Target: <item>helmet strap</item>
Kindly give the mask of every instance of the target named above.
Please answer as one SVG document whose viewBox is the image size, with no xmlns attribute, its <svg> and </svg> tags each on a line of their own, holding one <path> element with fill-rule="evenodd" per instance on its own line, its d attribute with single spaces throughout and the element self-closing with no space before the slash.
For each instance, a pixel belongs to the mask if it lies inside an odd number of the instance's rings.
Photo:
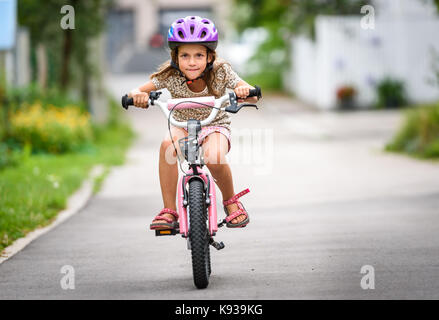
<svg viewBox="0 0 439 320">
<path fill-rule="evenodd" d="M 184 79 L 187 79 L 182 82 L 182 86 L 186 81 L 187 84 L 191 84 L 195 81 L 203 78 L 204 77 L 206 72 L 212 70 L 213 68 L 213 63 L 207 63 L 207 65 L 205 69 L 201 74 L 200 76 L 195 79 L 190 80 L 190 79 L 187 78 L 179 68 L 177 64 L 172 60 L 171 61 L 171 67 L 175 68 L 179 73 L 180 76 L 186 78 Z"/>
</svg>

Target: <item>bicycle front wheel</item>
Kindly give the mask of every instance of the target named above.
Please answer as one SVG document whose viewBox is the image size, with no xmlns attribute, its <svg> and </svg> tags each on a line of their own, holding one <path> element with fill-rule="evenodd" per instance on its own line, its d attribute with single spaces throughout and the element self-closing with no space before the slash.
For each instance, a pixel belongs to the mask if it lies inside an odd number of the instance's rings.
<svg viewBox="0 0 439 320">
<path fill-rule="evenodd" d="M 206 288 L 209 283 L 210 268 L 209 233 L 207 223 L 207 209 L 205 201 L 204 185 L 199 179 L 192 179 L 189 183 L 189 217 L 190 221 L 189 238 L 191 246 L 193 277 L 195 286 L 200 289 Z"/>
</svg>

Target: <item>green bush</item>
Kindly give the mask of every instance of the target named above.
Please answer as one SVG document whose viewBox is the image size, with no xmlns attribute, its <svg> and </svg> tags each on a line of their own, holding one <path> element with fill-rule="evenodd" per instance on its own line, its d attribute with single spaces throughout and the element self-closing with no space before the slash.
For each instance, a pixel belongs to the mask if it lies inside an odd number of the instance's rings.
<svg viewBox="0 0 439 320">
<path fill-rule="evenodd" d="M 22 149 L 11 148 L 8 144 L 4 143 L 0 143 L 0 170 L 4 169 L 4 168 L 18 165 L 29 157 L 31 150 L 30 145 L 24 145 L 26 146 Z"/>
<path fill-rule="evenodd" d="M 377 90 L 377 108 L 391 108 L 403 106 L 407 104 L 407 98 L 405 90 L 405 86 L 403 82 L 392 78 L 386 77 L 378 83 L 376 90 Z"/>
<path fill-rule="evenodd" d="M 31 106 L 26 107 L 10 115 L 10 138 L 24 145 L 29 144 L 35 153 L 43 152 L 57 154 L 76 151 L 87 143 L 91 143 L 93 138 L 93 133 L 90 120 L 90 115 L 81 111 L 77 106 L 66 106 L 62 108 L 51 106 L 43 108 L 41 103 L 36 103 Z"/>
<path fill-rule="evenodd" d="M 75 105 L 85 111 L 87 110 L 85 104 L 81 101 L 76 100 L 71 98 L 65 93 L 56 87 L 52 87 L 42 90 L 35 82 L 25 87 L 17 88 L 10 88 L 7 95 L 6 100 L 8 105 L 15 110 L 24 104 L 33 104 L 37 102 L 41 103 L 42 107 L 46 107 L 52 105 L 54 105 L 61 108 L 65 106 Z"/>
<path fill-rule="evenodd" d="M 391 142 L 386 146 L 386 150 L 403 152 L 428 158 L 434 158 L 439 157 L 439 104 L 433 104 L 435 105 L 420 106 L 407 110 L 404 123 Z"/>
<path fill-rule="evenodd" d="M 131 127 L 131 124 L 130 124 L 125 111 L 121 106 L 121 103 L 113 98 L 110 94 L 107 93 L 108 109 L 109 112 L 107 121 L 106 125 L 110 127 L 110 128 L 123 127 L 127 127 L 125 126 Z"/>
<path fill-rule="evenodd" d="M 246 82 L 247 82 L 252 85 L 257 85 L 263 89 L 261 90 L 281 90 L 282 88 L 282 82 L 281 73 L 277 72 L 265 71 L 260 73 L 251 75 L 245 77 Z"/>
</svg>

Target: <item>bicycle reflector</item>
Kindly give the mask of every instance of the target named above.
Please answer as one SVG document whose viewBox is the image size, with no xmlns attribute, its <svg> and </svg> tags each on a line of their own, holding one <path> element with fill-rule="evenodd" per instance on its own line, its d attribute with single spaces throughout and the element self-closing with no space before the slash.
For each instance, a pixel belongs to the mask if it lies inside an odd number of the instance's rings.
<svg viewBox="0 0 439 320">
<path fill-rule="evenodd" d="M 163 230 L 155 230 L 156 236 L 173 236 L 179 233 L 179 230 L 177 229 L 165 229 Z"/>
</svg>

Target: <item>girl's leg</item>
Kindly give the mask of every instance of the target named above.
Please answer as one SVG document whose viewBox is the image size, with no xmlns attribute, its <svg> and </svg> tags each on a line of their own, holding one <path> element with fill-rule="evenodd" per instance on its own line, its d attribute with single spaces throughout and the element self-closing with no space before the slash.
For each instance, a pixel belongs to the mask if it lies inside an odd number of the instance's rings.
<svg viewBox="0 0 439 320">
<path fill-rule="evenodd" d="M 206 137 L 203 142 L 204 160 L 208 168 L 212 175 L 216 180 L 216 182 L 222 193 L 223 200 L 227 200 L 235 195 L 231 169 L 225 157 L 228 152 L 228 140 L 224 135 L 218 132 L 214 132 Z M 231 221 L 231 223 L 236 224 L 246 219 L 245 215 L 241 215 Z M 236 203 L 227 206 L 228 212 L 233 212 L 239 209 Z"/>
<path fill-rule="evenodd" d="M 171 132 L 172 138 L 167 134 L 166 138 L 162 141 L 160 149 L 159 166 L 159 171 L 160 183 L 164 208 L 168 208 L 176 211 L 176 197 L 178 178 L 178 163 L 174 147 L 172 142 L 172 139 L 180 155 L 180 151 L 178 145 L 178 140 L 188 135 L 182 128 L 171 127 Z M 170 214 L 164 214 L 164 216 L 175 220 L 175 217 Z M 161 222 L 163 220 L 155 220 L 154 223 Z"/>
</svg>

